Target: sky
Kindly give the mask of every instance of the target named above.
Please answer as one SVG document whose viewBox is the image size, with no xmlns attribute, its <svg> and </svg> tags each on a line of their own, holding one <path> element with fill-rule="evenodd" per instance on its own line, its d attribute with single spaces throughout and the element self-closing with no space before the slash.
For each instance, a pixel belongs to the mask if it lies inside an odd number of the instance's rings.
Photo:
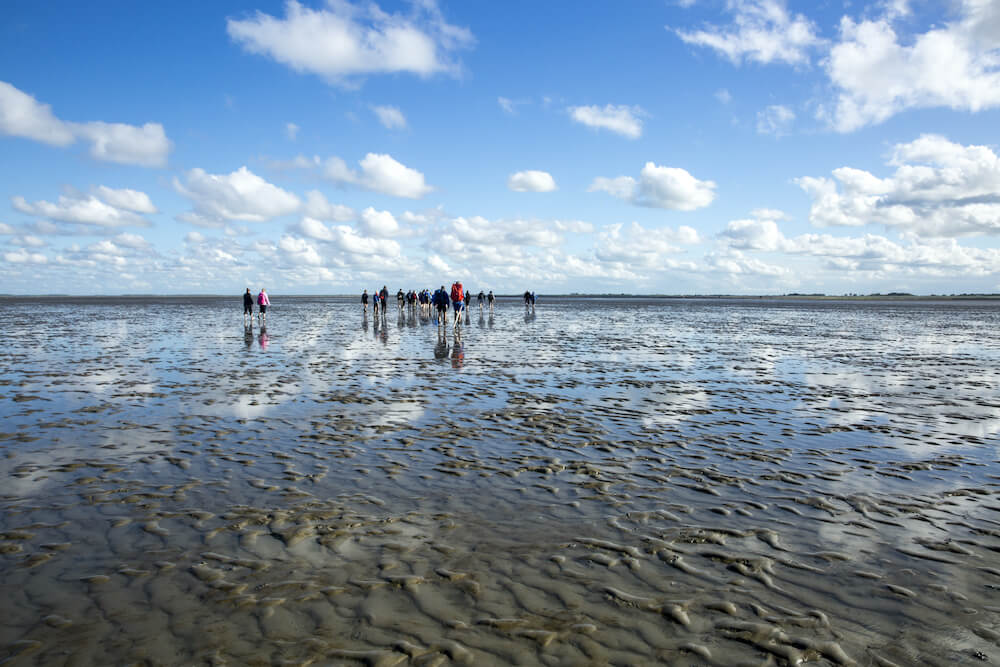
<svg viewBox="0 0 1000 667">
<path fill-rule="evenodd" d="M 227 0 L 159 3 L 8 0 L 0 6 L 0 294 L 225 294 L 266 287 L 271 294 L 356 294 L 383 286 L 415 290 L 461 280 L 467 288 L 507 293 L 759 294 L 997 293 L 1000 281 L 1000 0 L 887 0 L 879 2 L 752 0 L 650 0 L 630 2 L 392 2 Z"/>
</svg>

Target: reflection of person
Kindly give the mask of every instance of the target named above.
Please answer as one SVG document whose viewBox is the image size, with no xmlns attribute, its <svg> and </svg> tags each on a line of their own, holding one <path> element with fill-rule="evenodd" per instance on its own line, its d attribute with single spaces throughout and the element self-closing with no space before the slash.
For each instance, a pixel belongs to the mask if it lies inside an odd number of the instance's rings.
<svg viewBox="0 0 1000 667">
<path fill-rule="evenodd" d="M 260 330 L 259 339 L 259 344 L 262 351 L 266 352 L 269 344 L 269 340 L 266 329 L 263 325 Z"/>
<path fill-rule="evenodd" d="M 252 325 L 252 320 L 254 299 L 252 295 L 249 286 L 243 296 L 244 316 L 244 326 Z"/>
<path fill-rule="evenodd" d="M 447 358 L 449 353 L 447 338 L 443 329 L 439 328 L 437 342 L 434 351 L 435 358 L 439 360 L 443 360 Z"/>
<path fill-rule="evenodd" d="M 460 335 L 456 334 L 455 336 L 454 343 L 452 350 L 451 359 L 452 367 L 456 369 L 461 368 L 464 362 L 464 345 Z"/>
<path fill-rule="evenodd" d="M 532 291 L 530 295 L 531 308 L 534 310 L 535 306 L 536 299 L 535 292 Z"/>
<path fill-rule="evenodd" d="M 264 288 L 261 288 L 261 290 L 257 297 L 257 302 L 259 309 L 258 317 L 262 327 L 264 322 L 266 322 L 266 312 L 267 308 L 270 304 L 268 296 Z"/>
</svg>

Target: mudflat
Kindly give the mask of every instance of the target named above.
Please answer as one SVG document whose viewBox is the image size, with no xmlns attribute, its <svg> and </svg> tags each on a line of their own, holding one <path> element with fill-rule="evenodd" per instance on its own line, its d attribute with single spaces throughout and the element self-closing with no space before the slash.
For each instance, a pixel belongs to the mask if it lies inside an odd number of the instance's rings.
<svg viewBox="0 0 1000 667">
<path fill-rule="evenodd" d="M 514 300 L 501 300 L 493 316 L 474 308 L 458 337 L 417 313 L 390 311 L 386 320 L 363 318 L 355 299 L 273 297 L 266 328 L 244 329 L 239 294 L 233 298 L 11 299 L 1 302 L 5 343 L 0 349 L 0 662 L 29 665 L 140 664 L 398 664 L 955 665 L 1000 662 L 1000 306 L 985 302 L 541 299 L 533 313 Z"/>
</svg>

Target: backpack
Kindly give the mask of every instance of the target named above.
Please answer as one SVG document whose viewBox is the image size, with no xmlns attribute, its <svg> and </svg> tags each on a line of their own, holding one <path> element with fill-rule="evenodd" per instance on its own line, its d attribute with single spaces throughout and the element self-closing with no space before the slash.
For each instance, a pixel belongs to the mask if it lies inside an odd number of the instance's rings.
<svg viewBox="0 0 1000 667">
<path fill-rule="evenodd" d="M 454 282 L 451 288 L 451 300 L 454 302 L 460 302 L 464 300 L 463 288 L 461 282 Z"/>
</svg>

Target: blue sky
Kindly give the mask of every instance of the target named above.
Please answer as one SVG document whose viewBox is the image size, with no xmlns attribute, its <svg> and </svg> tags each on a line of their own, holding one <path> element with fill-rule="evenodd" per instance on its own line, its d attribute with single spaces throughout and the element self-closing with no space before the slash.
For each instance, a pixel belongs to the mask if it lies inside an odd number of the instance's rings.
<svg viewBox="0 0 1000 667">
<path fill-rule="evenodd" d="M 12 1 L 0 13 L 0 293 L 226 293 L 264 285 L 273 293 L 353 293 L 379 286 L 418 288 L 462 279 L 468 286 L 496 291 L 777 294 L 790 292 L 859 293 L 899 291 L 918 293 L 1000 292 L 1000 0 L 888 0 L 882 3 L 682 0 L 624 3 L 347 2 L 45 3 Z"/>
</svg>

